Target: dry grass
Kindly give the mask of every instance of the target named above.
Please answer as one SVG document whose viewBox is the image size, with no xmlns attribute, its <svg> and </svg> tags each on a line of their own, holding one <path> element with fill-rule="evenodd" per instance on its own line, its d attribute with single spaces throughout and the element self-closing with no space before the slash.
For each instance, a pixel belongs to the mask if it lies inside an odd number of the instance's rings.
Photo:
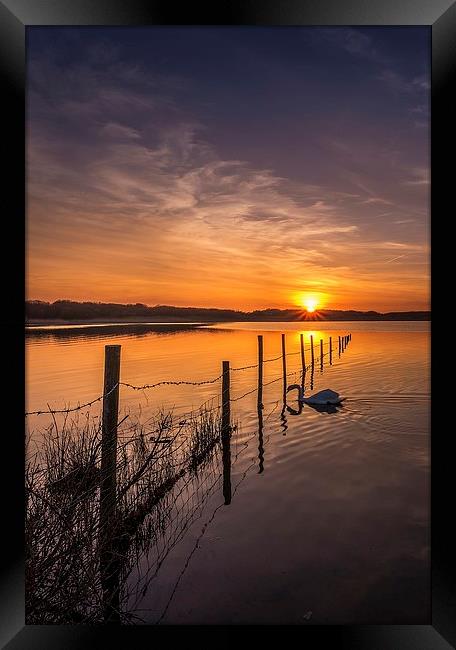
<svg viewBox="0 0 456 650">
<path fill-rule="evenodd" d="M 95 623 L 104 621 L 106 600 L 100 567 L 99 523 L 100 493 L 101 430 L 99 418 L 87 417 L 64 420 L 59 428 L 55 420 L 44 434 L 41 452 L 26 464 L 26 623 L 31 624 L 56 624 Z M 160 412 L 144 426 L 138 421 L 119 434 L 117 461 L 117 494 L 116 515 L 107 534 L 115 547 L 122 586 L 133 563 L 137 560 L 138 551 L 147 552 L 147 543 L 160 534 L 166 524 L 165 510 L 174 488 L 186 474 L 196 475 L 199 469 L 212 458 L 220 440 L 220 417 L 211 410 L 201 410 L 183 421 L 177 421 L 170 412 Z"/>
</svg>

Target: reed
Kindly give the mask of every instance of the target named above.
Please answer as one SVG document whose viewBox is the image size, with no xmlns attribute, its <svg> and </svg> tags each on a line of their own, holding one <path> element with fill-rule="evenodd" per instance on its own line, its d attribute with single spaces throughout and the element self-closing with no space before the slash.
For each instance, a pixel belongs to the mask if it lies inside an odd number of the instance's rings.
<svg viewBox="0 0 456 650">
<path fill-rule="evenodd" d="M 100 524 L 100 504 L 102 425 L 101 418 L 85 417 L 65 418 L 60 428 L 56 421 L 45 431 L 40 453 L 30 457 L 26 465 L 26 568 L 25 575 L 26 597 L 26 620 L 28 624 L 63 624 L 104 622 L 106 618 L 106 585 L 117 591 L 115 602 L 125 600 L 124 579 L 133 564 L 138 547 L 154 542 L 165 524 L 166 514 L 172 505 L 172 489 L 185 475 L 194 476 L 220 448 L 221 420 L 217 410 L 200 409 L 181 421 L 170 412 L 159 411 L 145 425 L 137 421 L 119 433 L 116 467 L 116 492 L 115 511 L 103 530 Z M 121 559 L 121 567 L 110 561 L 104 567 L 100 541 L 107 538 L 112 541 L 112 554 Z M 104 579 L 108 570 L 108 582 Z"/>
</svg>

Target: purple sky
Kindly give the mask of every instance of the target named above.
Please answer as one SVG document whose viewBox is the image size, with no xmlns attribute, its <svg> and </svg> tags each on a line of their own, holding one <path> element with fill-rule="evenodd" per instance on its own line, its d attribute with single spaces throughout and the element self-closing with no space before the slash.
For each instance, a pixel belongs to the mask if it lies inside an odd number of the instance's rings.
<svg viewBox="0 0 456 650">
<path fill-rule="evenodd" d="M 246 308 L 283 307 L 303 303 L 306 296 L 315 296 L 318 306 L 383 310 L 428 309 L 430 32 L 428 28 L 393 27 L 369 28 L 210 28 L 28 28 L 28 298 L 50 300 L 61 298 Z"/>
</svg>

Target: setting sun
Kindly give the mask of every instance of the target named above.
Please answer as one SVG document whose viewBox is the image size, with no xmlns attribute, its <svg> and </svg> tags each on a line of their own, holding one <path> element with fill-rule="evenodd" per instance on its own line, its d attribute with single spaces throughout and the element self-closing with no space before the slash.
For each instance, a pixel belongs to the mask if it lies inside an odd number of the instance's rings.
<svg viewBox="0 0 456 650">
<path fill-rule="evenodd" d="M 303 291 L 294 293 L 291 297 L 295 306 L 306 311 L 304 313 L 312 314 L 326 308 L 327 304 L 330 299 L 328 293 L 321 291 L 301 292 Z"/>
<path fill-rule="evenodd" d="M 317 306 L 317 300 L 313 298 L 306 298 L 303 304 L 307 311 L 308 312 L 314 312 Z"/>
<path fill-rule="evenodd" d="M 27 171 L 24 235 L 25 270 L 22 347 L 26 370 L 25 397 L 19 407 L 26 488 L 24 620 L 31 625 L 260 625 L 278 625 L 427 624 L 430 618 L 430 365 L 431 168 L 429 156 L 432 34 L 426 21 L 377 21 L 376 2 L 363 2 L 363 21 L 322 21 L 317 1 L 309 26 L 281 20 L 279 29 L 262 28 L 234 19 L 227 24 L 112 24 L 50 24 L 39 1 L 20 59 L 29 84 L 19 119 L 28 136 L 19 146 Z M 244 608 L 234 594 L 247 596 Z"/>
<path fill-rule="evenodd" d="M 320 299 L 314 294 L 304 294 L 299 297 L 299 304 L 304 308 L 305 308 L 308 313 L 314 313 L 317 309 L 322 307 L 322 303 Z"/>
</svg>

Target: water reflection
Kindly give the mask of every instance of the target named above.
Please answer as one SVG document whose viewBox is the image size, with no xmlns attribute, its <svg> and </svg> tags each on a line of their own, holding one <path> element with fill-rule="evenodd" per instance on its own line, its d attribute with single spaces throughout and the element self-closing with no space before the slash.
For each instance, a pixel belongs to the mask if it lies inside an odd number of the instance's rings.
<svg viewBox="0 0 456 650">
<path fill-rule="evenodd" d="M 125 549 L 105 561 L 105 618 L 114 622 L 120 607 L 122 621 L 135 621 L 142 615 L 146 622 L 168 621 L 172 623 L 197 623 L 204 619 L 241 622 L 262 620 L 303 623 L 303 613 L 317 601 L 321 604 L 315 618 L 341 623 L 377 615 L 381 621 L 423 619 L 427 614 L 425 595 L 427 565 L 427 398 L 426 333 L 357 334 L 343 356 L 343 363 L 338 363 L 337 338 L 324 370 L 329 385 L 349 396 L 348 407 L 309 405 L 304 409 L 300 397 L 321 378 L 314 365 L 286 383 L 280 361 L 265 365 L 265 379 L 254 369 L 232 377 L 236 396 L 257 384 L 257 393 L 237 404 L 235 413 L 245 430 L 231 432 L 221 443 L 216 456 L 194 476 L 188 486 L 163 500 L 156 510 L 149 512 L 138 534 L 131 537 L 129 553 L 138 552 L 136 570 L 122 563 Z M 255 363 L 257 356 L 257 333 L 215 330 L 220 336 L 208 338 L 209 330 L 181 331 L 182 336 L 160 338 L 149 335 L 126 346 L 125 380 L 153 381 L 164 376 L 190 378 L 201 371 L 201 379 L 218 375 L 221 358 L 231 358 L 234 366 Z M 92 372 L 96 387 L 100 371 L 90 366 L 96 349 L 75 344 L 66 357 L 58 346 L 47 348 L 47 355 L 32 350 L 35 391 L 45 396 L 38 377 L 49 391 L 51 371 L 54 382 L 64 384 L 79 396 L 79 388 Z M 297 354 L 289 362 L 287 372 L 301 371 L 300 333 L 287 335 L 288 352 Z M 280 356 L 280 331 L 264 334 L 266 357 Z M 337 606 L 319 586 L 319 579 L 338 593 Z M 270 602 L 263 613 L 255 609 L 253 603 L 259 594 Z M 171 397 L 188 408 L 192 403 L 184 391 Z M 242 608 L 233 604 L 233 594 L 238 594 L 240 585 L 246 601 Z M 422 404 L 406 402 L 410 393 L 422 395 Z M 80 384 L 68 382 L 76 370 L 80 369 Z M 295 573 L 311 576 L 308 581 L 293 581 Z M 250 478 L 237 493 L 238 482 L 251 471 Z M 162 395 L 149 397 L 154 407 L 161 404 Z M 268 572 L 257 574 L 257 565 L 268 566 Z M 265 535 L 270 535 L 273 544 L 264 545 Z M 277 598 L 277 593 L 291 594 L 291 598 Z M 268 458 L 268 470 L 265 474 L 265 447 Z M 278 404 L 271 417 L 271 403 Z M 386 400 L 393 392 L 396 400 Z M 321 332 L 314 332 L 317 343 Z M 68 364 L 68 375 L 61 371 Z M 265 386 L 277 377 L 277 383 Z"/>
<path fill-rule="evenodd" d="M 121 582 L 121 572 L 122 566 L 120 550 L 118 546 L 117 540 L 113 539 L 110 543 L 100 554 L 100 571 L 103 607 L 103 622 L 111 624 L 120 624 L 121 620 L 121 602 L 120 598 Z"/>
<path fill-rule="evenodd" d="M 343 408 L 342 407 L 342 403 L 340 404 L 327 404 L 321 405 L 323 404 L 316 404 L 308 403 L 305 405 L 311 408 L 320 413 L 324 413 L 333 414 L 338 413 L 339 409 Z"/>
<path fill-rule="evenodd" d="M 298 405 L 298 409 L 295 409 L 286 403 L 286 409 L 290 415 L 300 415 L 303 408 L 303 404 L 302 400 L 303 396 L 303 386 L 298 384 L 294 384 L 287 387 L 287 394 L 293 390 L 298 390 L 297 399 Z"/>
<path fill-rule="evenodd" d="M 232 496 L 231 487 L 231 447 L 230 443 L 231 439 L 231 431 L 229 428 L 227 431 L 222 433 L 222 452 L 223 474 L 223 489 L 224 505 L 230 505 Z"/>
<path fill-rule="evenodd" d="M 86 341 L 99 339 L 109 337 L 114 338 L 128 336 L 141 338 L 151 334 L 162 335 L 171 335 L 188 332 L 196 331 L 201 328 L 201 324 L 142 324 L 114 324 L 66 327 L 51 329 L 32 327 L 26 328 L 25 333 L 26 339 L 42 341 L 56 342 L 75 339 L 81 341 Z M 222 330 L 214 329 L 205 330 L 213 333 L 222 332 Z"/>
<path fill-rule="evenodd" d="M 258 433 L 258 452 L 259 466 L 258 473 L 261 474 L 264 470 L 264 451 L 263 430 L 264 426 L 263 419 L 263 411 L 264 407 L 263 402 L 263 336 L 258 334 L 258 377 L 257 400 Z"/>
<path fill-rule="evenodd" d="M 264 470 L 264 444 L 263 431 L 264 427 L 263 418 L 263 404 L 258 404 L 258 411 L 257 409 L 258 417 L 258 458 L 259 462 L 258 467 L 258 473 L 261 474 Z"/>
<path fill-rule="evenodd" d="M 287 407 L 286 400 L 283 401 L 282 409 L 280 415 L 280 424 L 282 431 L 282 435 L 285 436 L 288 428 L 288 423 L 286 413 Z"/>
</svg>

